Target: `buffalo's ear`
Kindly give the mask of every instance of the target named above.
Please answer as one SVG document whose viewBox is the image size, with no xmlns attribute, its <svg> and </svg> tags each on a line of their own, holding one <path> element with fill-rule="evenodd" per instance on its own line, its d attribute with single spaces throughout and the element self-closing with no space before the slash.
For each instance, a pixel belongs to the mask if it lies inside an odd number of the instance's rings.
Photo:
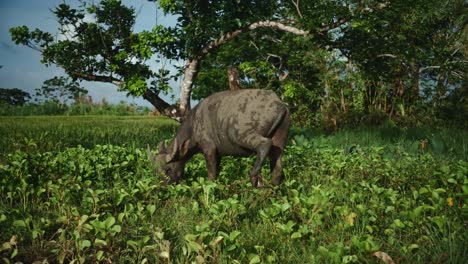
<svg viewBox="0 0 468 264">
<path fill-rule="evenodd" d="M 179 154 L 181 157 L 185 157 L 188 152 L 190 145 L 191 141 L 192 140 L 188 139 L 184 141 L 181 146 L 179 150 Z"/>
<path fill-rule="evenodd" d="M 149 159 L 149 160 L 154 162 L 155 160 L 155 159 L 154 155 L 153 155 L 150 147 L 148 143 L 147 146 L 147 155 Z"/>
<path fill-rule="evenodd" d="M 172 162 L 176 159 L 181 159 L 185 157 L 188 152 L 191 143 L 190 139 L 185 140 L 184 142 L 180 143 L 176 137 L 168 148 L 170 148 L 170 149 L 166 156 L 166 163 Z"/>
<path fill-rule="evenodd" d="M 158 153 L 163 153 L 165 150 L 164 140 L 162 140 L 159 144 L 158 149 Z"/>
<path fill-rule="evenodd" d="M 174 139 L 168 147 L 167 152 L 167 154 L 165 158 L 167 164 L 168 163 L 172 161 L 176 158 L 178 150 L 178 142 L 177 138 L 174 138 Z"/>
</svg>

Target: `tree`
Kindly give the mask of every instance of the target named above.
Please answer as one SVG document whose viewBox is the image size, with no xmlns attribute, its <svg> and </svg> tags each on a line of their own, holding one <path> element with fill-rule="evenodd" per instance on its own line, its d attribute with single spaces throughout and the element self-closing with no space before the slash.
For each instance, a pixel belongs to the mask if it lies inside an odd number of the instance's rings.
<svg viewBox="0 0 468 264">
<path fill-rule="evenodd" d="M 135 13 L 134 9 L 124 6 L 120 1 L 114 0 L 101 1 L 98 5 L 84 3 L 78 9 L 72 8 L 69 4 L 62 3 L 53 10 L 54 15 L 58 18 L 60 38 L 53 38 L 51 33 L 45 32 L 38 29 L 31 31 L 25 26 L 11 28 L 10 32 L 15 43 L 25 45 L 41 52 L 43 57 L 42 62 L 47 65 L 55 64 L 63 68 L 68 75 L 74 80 L 82 80 L 112 83 L 118 86 L 120 90 L 125 91 L 130 95 L 137 96 L 142 96 L 153 104 L 158 110 L 163 111 L 170 106 L 158 96 L 159 93 L 168 91 L 168 71 L 163 70 L 157 71 L 151 70 L 147 64 L 153 53 L 149 44 L 156 43 L 161 46 L 160 52 L 171 58 L 171 52 L 175 52 L 167 43 L 172 40 L 168 33 L 160 26 L 155 27 L 152 32 L 145 32 L 140 34 L 131 32 L 135 22 Z M 91 21 L 84 20 L 86 14 L 92 15 L 95 19 Z M 149 86 L 147 82 L 152 82 Z"/>
<path fill-rule="evenodd" d="M 27 102 L 28 99 L 30 99 L 30 94 L 24 91 L 17 88 L 10 88 L 12 89 L 4 88 L 0 88 L 0 103 L 3 103 L 11 105 L 22 105 Z"/>
<path fill-rule="evenodd" d="M 135 20 L 135 11 L 116 0 L 102 0 L 97 5 L 85 2 L 77 10 L 63 3 L 53 10 L 59 21 L 62 39 L 54 39 L 51 34 L 37 29 L 31 31 L 25 26 L 10 29 L 14 42 L 42 51 L 44 64 L 58 64 L 74 79 L 114 83 L 122 90 L 133 96 L 142 96 L 153 104 L 160 113 L 171 116 L 185 114 L 190 108 L 190 98 L 201 99 L 216 91 L 228 89 L 227 67 L 238 67 L 242 87 L 260 87 L 275 90 L 294 107 L 305 106 L 311 110 L 316 110 L 325 102 L 332 102 L 345 112 L 364 99 L 364 109 L 382 108 L 391 116 L 398 101 L 410 104 L 418 103 L 421 84 L 436 77 L 438 94 L 451 85 L 459 86 L 460 78 L 451 78 L 461 73 L 464 66 L 463 52 L 459 40 L 465 29 L 463 14 L 456 10 L 465 6 L 461 0 L 444 0 L 442 7 L 437 0 L 411 2 L 411 7 L 403 0 L 387 2 L 374 0 L 368 1 L 353 0 L 345 1 L 275 1 L 219 0 L 215 1 L 161 0 L 156 2 L 166 15 L 177 16 L 176 26 L 155 26 L 152 30 L 137 33 L 132 31 Z M 179 106 L 169 104 L 160 98 L 160 94 L 170 92 L 169 80 L 182 76 Z M 155 57 L 159 60 L 185 61 L 185 65 L 175 75 L 163 68 L 156 70 L 150 68 L 147 62 Z M 83 21 L 86 14 L 94 15 L 95 21 Z"/>
<path fill-rule="evenodd" d="M 444 94 L 449 86 L 461 82 L 465 56 L 457 43 L 460 39 L 462 32 L 466 31 L 465 18 L 461 13 L 464 8 L 462 1 L 455 0 L 435 1 L 412 1 L 410 9 L 407 1 L 397 0 L 391 2 L 387 7 L 379 12 L 374 12 L 365 17 L 356 18 L 351 25 L 343 30 L 343 35 L 340 39 L 340 49 L 347 58 L 355 63 L 366 77 L 366 95 L 365 106 L 368 111 L 373 108 L 384 109 L 390 116 L 394 111 L 395 104 L 409 108 L 417 105 L 421 101 L 422 87 L 428 85 L 437 89 L 439 94 Z M 431 100 L 441 96 L 435 94 L 428 97 Z"/>
<path fill-rule="evenodd" d="M 81 95 L 89 93 L 86 89 L 82 88 L 77 81 L 72 81 L 70 78 L 61 76 L 62 77 L 55 77 L 44 82 L 41 88 L 36 89 L 36 97 L 41 98 L 47 101 L 53 101 L 58 103 L 67 104 L 69 100 L 73 100 L 76 102 Z"/>
<path fill-rule="evenodd" d="M 131 29 L 135 21 L 135 13 L 133 9 L 125 6 L 118 0 L 105 0 L 96 5 L 83 4 L 80 9 L 75 9 L 66 4 L 60 4 L 53 12 L 58 18 L 62 35 L 68 37 L 64 40 L 54 40 L 51 34 L 37 29 L 30 31 L 26 26 L 13 28 L 10 30 L 14 43 L 26 45 L 41 52 L 45 65 L 56 64 L 62 67 L 74 79 L 79 79 L 114 83 L 132 95 L 141 95 L 155 106 L 160 112 L 170 115 L 174 113 L 174 108 L 160 98 L 159 93 L 168 91 L 169 72 L 165 70 L 153 72 L 146 63 L 154 53 L 158 53 L 169 59 L 184 59 L 188 62 L 183 70 L 184 74 L 181 90 L 180 113 L 184 114 L 189 108 L 191 89 L 198 73 L 200 63 L 207 54 L 246 31 L 267 27 L 305 35 L 305 31 L 274 21 L 266 20 L 274 16 L 279 4 L 275 1 L 258 1 L 253 4 L 249 1 L 241 1 L 237 4 L 230 1 L 217 1 L 213 3 L 206 1 L 160 1 L 160 5 L 166 13 L 180 16 L 178 25 L 174 28 L 157 26 L 150 32 L 132 33 Z M 86 12 L 95 16 L 96 20 L 92 22 L 83 21 Z M 150 87 L 145 82 L 154 77 Z"/>
</svg>

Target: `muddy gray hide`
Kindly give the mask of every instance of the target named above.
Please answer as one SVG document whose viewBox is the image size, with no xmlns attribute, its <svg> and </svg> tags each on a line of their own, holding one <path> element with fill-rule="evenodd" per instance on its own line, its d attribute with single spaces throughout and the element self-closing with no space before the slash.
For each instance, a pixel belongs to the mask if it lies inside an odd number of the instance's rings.
<svg viewBox="0 0 468 264">
<path fill-rule="evenodd" d="M 208 179 L 214 179 L 218 176 L 221 156 L 227 155 L 236 156 L 243 156 L 256 155 L 256 160 L 250 175 L 252 186 L 258 186 L 261 178 L 260 172 L 262 165 L 267 157 L 269 158 L 273 185 L 279 185 L 283 177 L 281 157 L 287 140 L 290 120 L 288 107 L 284 104 L 274 92 L 265 90 L 247 89 L 234 91 L 226 91 L 213 94 L 202 101 L 189 113 L 179 128 L 175 136 L 167 147 L 161 142 L 158 153 L 153 159 L 157 165 L 166 175 L 169 183 L 180 181 L 183 176 L 184 165 L 194 154 L 202 152 L 206 160 L 208 175 Z"/>
</svg>

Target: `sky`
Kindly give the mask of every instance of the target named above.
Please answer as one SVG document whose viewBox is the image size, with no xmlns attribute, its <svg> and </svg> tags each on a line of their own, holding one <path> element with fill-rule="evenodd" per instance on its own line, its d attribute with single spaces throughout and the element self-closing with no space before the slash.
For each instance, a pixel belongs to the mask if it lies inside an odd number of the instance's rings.
<svg viewBox="0 0 468 264">
<path fill-rule="evenodd" d="M 51 10 L 65 0 L 0 0 L 0 63 L 3 67 L 0 70 L 0 88 L 18 88 L 28 92 L 33 96 L 35 93 L 35 89 L 41 87 L 43 82 L 56 76 L 64 75 L 64 71 L 60 68 L 53 66 L 47 67 L 40 62 L 42 56 L 39 52 L 22 45 L 17 45 L 12 41 L 8 30 L 13 27 L 25 25 L 32 30 L 36 28 L 58 35 L 58 23 Z M 175 19 L 172 17 L 164 17 L 161 11 L 158 11 L 155 3 L 144 0 L 122 0 L 124 4 L 133 6 L 137 14 L 136 22 L 134 30 L 137 32 L 144 30 L 149 30 L 156 25 L 156 22 L 165 25 L 175 24 Z M 108 102 L 117 103 L 123 100 L 129 103 L 145 106 L 152 106 L 147 101 L 141 98 L 127 97 L 125 92 L 118 92 L 116 85 L 94 82 L 81 82 L 81 86 L 88 90 L 94 101 L 99 101 L 105 98 Z M 66 0 L 65 2 L 75 6 L 78 2 L 78 0 Z M 172 83 L 174 91 L 178 94 L 178 83 Z M 155 70 L 157 65 L 151 62 L 149 63 Z M 172 102 L 169 96 L 162 98 Z"/>
</svg>

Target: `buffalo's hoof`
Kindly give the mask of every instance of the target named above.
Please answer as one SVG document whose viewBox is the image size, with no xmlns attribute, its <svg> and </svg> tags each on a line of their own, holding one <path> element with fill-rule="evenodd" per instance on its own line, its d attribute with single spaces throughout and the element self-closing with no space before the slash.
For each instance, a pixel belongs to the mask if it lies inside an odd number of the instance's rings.
<svg viewBox="0 0 468 264">
<path fill-rule="evenodd" d="M 252 176 L 251 179 L 252 186 L 256 188 L 260 188 L 264 186 L 263 181 L 264 181 L 261 175 L 255 175 L 257 176 Z"/>
</svg>

